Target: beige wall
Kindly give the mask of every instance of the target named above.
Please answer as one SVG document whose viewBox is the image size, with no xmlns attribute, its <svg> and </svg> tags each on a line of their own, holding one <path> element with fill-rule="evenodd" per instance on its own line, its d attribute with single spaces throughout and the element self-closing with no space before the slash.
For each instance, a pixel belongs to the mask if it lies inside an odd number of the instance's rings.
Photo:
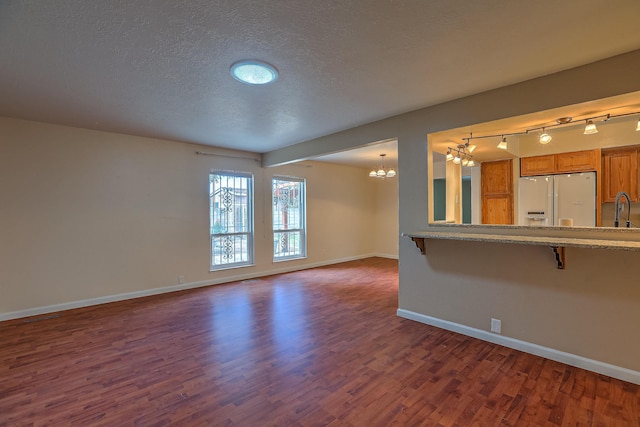
<svg viewBox="0 0 640 427">
<path fill-rule="evenodd" d="M 375 189 L 375 205 L 374 209 L 375 217 L 375 225 L 372 231 L 374 238 L 374 251 L 377 255 L 390 258 L 398 258 L 399 231 L 398 214 L 399 207 L 398 202 L 398 178 L 393 178 L 384 180 L 372 179 L 372 184 Z"/>
<path fill-rule="evenodd" d="M 380 228 L 392 210 L 380 201 L 393 186 L 375 187 L 362 169 L 315 162 L 263 169 L 258 161 L 196 154 L 196 150 L 260 158 L 255 154 L 231 152 L 214 148 L 4 118 L 0 118 L 0 295 L 0 319 L 38 312 L 39 308 L 108 297 L 120 294 L 125 296 L 178 285 L 178 276 L 183 275 L 188 285 L 219 282 L 366 256 L 377 253 L 395 253 L 387 234 L 394 236 L 397 256 L 397 190 L 395 197 L 395 231 L 385 230 L 384 238 L 371 231 Z M 209 273 L 208 174 L 213 169 L 248 171 L 255 175 L 255 266 Z M 308 259 L 272 263 L 270 179 L 275 174 L 307 178 Z M 377 207 L 384 208 L 381 216 L 376 213 Z"/>
<path fill-rule="evenodd" d="M 399 270 L 400 278 L 399 308 L 485 331 L 489 330 L 491 317 L 503 320 L 501 335 L 640 372 L 640 340 L 636 339 L 640 316 L 640 287 L 637 279 L 640 275 L 640 252 L 567 248 L 567 269 L 557 270 L 550 248 L 545 247 L 451 241 L 427 241 L 427 255 L 421 255 L 409 238 L 401 238 L 399 248 Z M 635 91 L 639 90 L 640 50 L 630 53 L 574 69 L 391 118 L 298 145 L 292 150 L 278 150 L 265 156 L 266 164 L 276 164 L 321 153 L 323 147 L 338 150 L 385 138 L 397 137 L 399 154 L 399 211 L 400 233 L 428 229 L 428 204 L 427 133 L 490 121 Z"/>
</svg>

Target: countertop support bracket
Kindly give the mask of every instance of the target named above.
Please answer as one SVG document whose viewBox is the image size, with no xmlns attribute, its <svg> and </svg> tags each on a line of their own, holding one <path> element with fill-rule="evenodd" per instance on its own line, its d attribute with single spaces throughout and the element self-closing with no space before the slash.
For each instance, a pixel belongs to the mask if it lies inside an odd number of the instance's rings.
<svg viewBox="0 0 640 427">
<path fill-rule="evenodd" d="M 565 247 L 563 246 L 550 246 L 553 251 L 555 255 L 556 260 L 558 269 L 565 269 Z"/>
<path fill-rule="evenodd" d="M 412 241 L 414 242 L 416 246 L 420 251 L 422 255 L 425 255 L 425 238 L 419 237 L 411 237 Z"/>
</svg>

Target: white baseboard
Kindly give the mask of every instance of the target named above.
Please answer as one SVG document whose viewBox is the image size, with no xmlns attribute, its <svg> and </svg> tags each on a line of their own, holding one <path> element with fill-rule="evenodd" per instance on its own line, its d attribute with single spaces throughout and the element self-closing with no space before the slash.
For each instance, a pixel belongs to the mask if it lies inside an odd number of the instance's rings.
<svg viewBox="0 0 640 427">
<path fill-rule="evenodd" d="M 83 300 L 74 301 L 51 305 L 31 308 L 12 312 L 0 313 L 0 321 L 3 321 L 45 314 L 96 305 L 143 297 L 203 287 L 279 274 L 291 272 L 340 263 L 373 257 L 380 255 L 370 254 L 363 255 L 306 264 L 291 264 L 289 266 L 267 271 L 251 272 L 216 279 L 193 282 L 188 283 L 119 294 L 110 295 Z"/>
<path fill-rule="evenodd" d="M 388 254 L 380 253 L 376 253 L 371 256 L 383 258 L 399 260 L 399 255 L 397 254 Z"/>
<path fill-rule="evenodd" d="M 602 362 L 531 343 L 507 337 L 486 331 L 407 310 L 401 309 L 397 309 L 397 315 L 401 317 L 440 328 L 483 340 L 566 364 L 636 384 L 640 384 L 640 372 Z"/>
</svg>

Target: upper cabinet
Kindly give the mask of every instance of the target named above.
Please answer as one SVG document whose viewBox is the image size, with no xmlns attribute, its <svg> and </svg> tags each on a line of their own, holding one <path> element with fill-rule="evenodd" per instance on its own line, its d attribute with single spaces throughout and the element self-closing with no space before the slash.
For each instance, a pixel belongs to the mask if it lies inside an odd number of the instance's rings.
<svg viewBox="0 0 640 427">
<path fill-rule="evenodd" d="M 598 170 L 599 149 L 562 153 L 541 156 L 525 157 L 521 158 L 521 176 L 529 176 L 559 174 L 566 173 L 596 171 Z"/>
<path fill-rule="evenodd" d="M 556 155 L 546 155 L 542 156 L 537 156 L 521 158 L 521 176 L 549 175 L 555 173 L 556 167 Z"/>
<path fill-rule="evenodd" d="M 614 202 L 617 194 L 621 191 L 625 191 L 633 202 L 639 201 L 638 192 L 638 147 L 623 148 L 602 150 L 602 170 L 603 174 L 602 187 L 602 202 Z"/>
<path fill-rule="evenodd" d="M 599 158 L 599 150 L 584 150 L 586 151 L 569 152 L 556 154 L 556 167 L 557 173 L 583 172 L 596 171 Z"/>
</svg>

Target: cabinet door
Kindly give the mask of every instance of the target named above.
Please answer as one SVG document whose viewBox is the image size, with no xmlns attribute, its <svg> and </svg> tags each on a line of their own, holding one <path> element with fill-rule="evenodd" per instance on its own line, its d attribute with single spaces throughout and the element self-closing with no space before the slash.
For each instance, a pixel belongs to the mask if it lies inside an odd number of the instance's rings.
<svg viewBox="0 0 640 427">
<path fill-rule="evenodd" d="M 521 176 L 528 176 L 545 175 L 554 174 L 556 169 L 556 155 L 545 155 L 541 156 L 525 157 L 521 158 Z"/>
<path fill-rule="evenodd" d="M 482 224 L 513 224 L 513 185 L 512 160 L 503 160 L 492 162 L 483 162 L 481 165 L 481 182 L 482 204 Z"/>
<path fill-rule="evenodd" d="M 513 224 L 513 199 L 512 195 L 489 195 L 482 198 L 482 224 Z"/>
<path fill-rule="evenodd" d="M 591 171 L 595 171 L 597 168 L 597 150 L 587 150 L 583 151 L 562 153 L 556 154 L 556 173 L 586 172 Z"/>
<path fill-rule="evenodd" d="M 638 157 L 636 149 L 626 149 L 622 150 L 614 150 L 603 152 L 602 157 L 603 189 L 602 202 L 614 202 L 618 192 L 623 191 L 627 192 L 632 201 L 638 201 Z"/>
</svg>

